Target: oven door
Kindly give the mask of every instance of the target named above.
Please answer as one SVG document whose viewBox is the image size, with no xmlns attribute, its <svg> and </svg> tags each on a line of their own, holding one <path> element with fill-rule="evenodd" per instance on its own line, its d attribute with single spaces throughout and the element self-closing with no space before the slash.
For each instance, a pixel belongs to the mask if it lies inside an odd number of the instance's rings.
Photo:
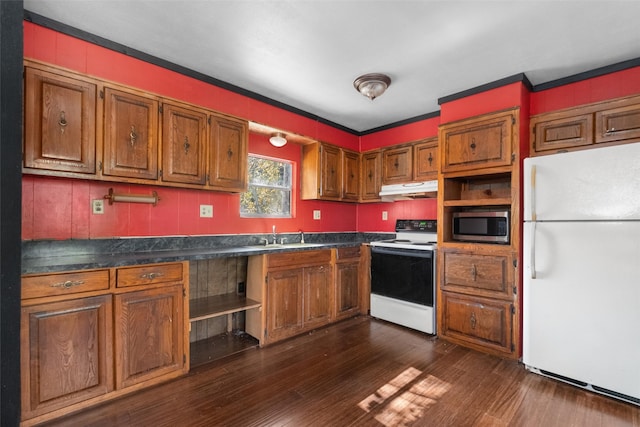
<svg viewBox="0 0 640 427">
<path fill-rule="evenodd" d="M 390 298 L 414 303 L 430 307 L 434 307 L 435 290 L 434 286 L 435 280 L 435 261 L 434 250 L 417 250 L 371 246 L 371 293 Z"/>
</svg>

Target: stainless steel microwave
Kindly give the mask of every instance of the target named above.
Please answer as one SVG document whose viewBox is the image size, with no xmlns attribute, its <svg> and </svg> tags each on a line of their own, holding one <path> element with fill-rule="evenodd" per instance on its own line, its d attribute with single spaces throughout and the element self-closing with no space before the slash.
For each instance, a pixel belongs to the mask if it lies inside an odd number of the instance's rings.
<svg viewBox="0 0 640 427">
<path fill-rule="evenodd" d="M 487 210 L 485 211 L 475 211 L 455 212 L 452 217 L 453 235 L 453 240 L 476 242 L 501 243 L 504 244 L 509 244 L 510 224 L 510 214 L 509 210 Z"/>
</svg>

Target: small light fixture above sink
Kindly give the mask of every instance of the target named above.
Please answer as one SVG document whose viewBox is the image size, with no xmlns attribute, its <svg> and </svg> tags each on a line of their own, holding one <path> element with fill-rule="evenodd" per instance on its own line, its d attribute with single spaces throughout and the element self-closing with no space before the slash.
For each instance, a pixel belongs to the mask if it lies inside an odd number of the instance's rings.
<svg viewBox="0 0 640 427">
<path fill-rule="evenodd" d="M 269 140 L 272 145 L 276 147 L 282 147 L 287 144 L 287 140 L 285 134 L 280 132 L 279 132 L 272 134 Z"/>
</svg>

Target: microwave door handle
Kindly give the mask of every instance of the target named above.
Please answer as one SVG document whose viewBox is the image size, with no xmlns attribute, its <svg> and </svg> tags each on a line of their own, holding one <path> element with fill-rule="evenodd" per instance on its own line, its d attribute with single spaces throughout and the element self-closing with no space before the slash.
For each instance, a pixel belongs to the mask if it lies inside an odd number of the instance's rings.
<svg viewBox="0 0 640 427">
<path fill-rule="evenodd" d="M 532 165 L 531 167 L 530 184 L 531 182 L 530 189 L 530 195 L 531 217 L 531 221 L 537 221 L 536 204 L 536 199 L 535 195 L 536 187 L 536 165 Z"/>
<path fill-rule="evenodd" d="M 536 279 L 535 256 L 535 243 L 536 227 L 537 223 L 535 221 L 531 223 L 532 229 L 530 243 L 530 263 L 531 275 L 531 279 Z"/>
</svg>

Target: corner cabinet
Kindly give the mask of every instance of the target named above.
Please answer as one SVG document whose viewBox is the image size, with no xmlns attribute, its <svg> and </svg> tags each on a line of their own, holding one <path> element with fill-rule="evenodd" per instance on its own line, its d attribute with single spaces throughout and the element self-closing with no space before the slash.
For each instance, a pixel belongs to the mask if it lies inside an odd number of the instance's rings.
<svg viewBox="0 0 640 427">
<path fill-rule="evenodd" d="M 359 197 L 360 183 L 360 167 L 359 156 L 357 152 L 341 148 L 333 145 L 320 142 L 315 142 L 302 146 L 302 172 L 301 199 L 306 200 L 313 200 L 350 201 L 357 202 Z"/>
<path fill-rule="evenodd" d="M 520 304 L 521 286 L 519 277 L 520 223 L 519 109 L 512 109 L 441 125 L 439 130 L 441 171 L 439 176 L 438 211 L 439 224 L 438 237 L 438 260 L 439 282 L 437 307 L 439 335 L 450 341 L 492 354 L 515 359 L 520 356 Z M 500 244 L 455 241 L 452 234 L 453 213 L 487 209 L 507 209 L 510 213 L 509 244 Z"/>
<path fill-rule="evenodd" d="M 21 401 L 23 426 L 41 423 L 148 386 L 188 373 L 185 323 L 188 310 L 186 303 L 186 292 L 188 281 L 186 262 L 35 275 L 27 275 L 22 278 L 21 343 Z"/>
</svg>

